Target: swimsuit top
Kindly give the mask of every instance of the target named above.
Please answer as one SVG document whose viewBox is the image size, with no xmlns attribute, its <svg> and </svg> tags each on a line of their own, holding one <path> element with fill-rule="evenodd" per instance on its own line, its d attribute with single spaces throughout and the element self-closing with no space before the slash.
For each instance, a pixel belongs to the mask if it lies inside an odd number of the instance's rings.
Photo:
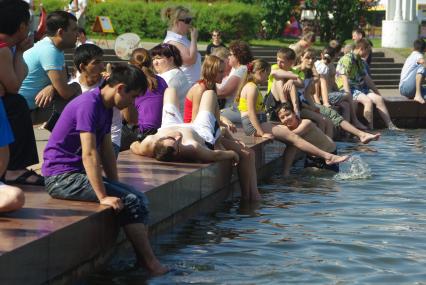
<svg viewBox="0 0 426 285">
<path fill-rule="evenodd" d="M 192 119 L 192 101 L 187 98 L 189 97 L 186 97 L 184 103 L 184 123 L 191 123 Z"/>
<path fill-rule="evenodd" d="M 261 93 L 256 84 L 252 83 L 253 84 L 255 85 L 258 93 L 256 100 L 255 112 L 257 113 L 261 113 L 265 111 L 264 107 L 263 98 L 263 97 Z M 238 108 L 240 112 L 248 112 L 248 108 L 247 99 L 242 97 L 239 100 Z"/>
</svg>

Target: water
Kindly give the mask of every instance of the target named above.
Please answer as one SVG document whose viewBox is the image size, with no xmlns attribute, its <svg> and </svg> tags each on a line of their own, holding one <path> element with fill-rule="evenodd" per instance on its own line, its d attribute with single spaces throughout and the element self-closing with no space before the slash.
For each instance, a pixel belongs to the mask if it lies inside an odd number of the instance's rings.
<svg viewBox="0 0 426 285">
<path fill-rule="evenodd" d="M 297 169 L 292 177 L 283 180 L 278 173 L 261 189 L 263 201 L 258 205 L 242 205 L 237 201 L 229 201 L 221 205 L 214 214 L 191 220 L 180 230 L 162 237 L 154 246 L 161 261 L 173 268 L 173 272 L 161 277 L 147 278 L 141 270 L 117 273 L 117 264 L 126 263 L 122 258 L 113 265 L 114 270 L 90 278 L 88 284 L 296 284 L 426 284 L 426 208 L 425 191 L 426 156 L 425 152 L 426 130 L 413 130 L 404 132 L 384 132 L 381 140 L 366 146 L 346 143 L 339 144 L 340 153 L 353 153 L 351 161 L 342 165 L 342 173 L 335 176 L 328 174 Z"/>
</svg>

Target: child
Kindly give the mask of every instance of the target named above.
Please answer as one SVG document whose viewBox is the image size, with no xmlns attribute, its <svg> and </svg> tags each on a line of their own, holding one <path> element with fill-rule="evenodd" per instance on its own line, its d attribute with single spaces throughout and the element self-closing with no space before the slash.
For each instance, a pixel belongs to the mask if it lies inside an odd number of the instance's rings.
<svg viewBox="0 0 426 285">
<path fill-rule="evenodd" d="M 277 53 L 277 64 L 271 65 L 271 72 L 268 78 L 268 87 L 267 96 L 265 102 L 267 112 L 270 116 L 270 120 L 277 121 L 275 109 L 279 102 L 286 102 L 291 101 L 294 108 L 294 112 L 300 117 L 300 110 L 294 81 L 298 81 L 301 85 L 301 81 L 297 75 L 290 71 L 293 66 L 296 58 L 295 52 L 292 49 L 284 47 L 279 49 Z"/>
<path fill-rule="evenodd" d="M 416 39 L 413 44 L 413 51 L 410 55 L 406 60 L 402 69 L 401 74 L 399 86 L 400 94 L 420 103 L 421 104 L 425 103 L 424 97 L 426 96 L 426 88 L 423 87 L 422 84 L 426 74 L 425 61 L 423 55 L 426 49 L 426 44 L 423 39 Z"/>
</svg>

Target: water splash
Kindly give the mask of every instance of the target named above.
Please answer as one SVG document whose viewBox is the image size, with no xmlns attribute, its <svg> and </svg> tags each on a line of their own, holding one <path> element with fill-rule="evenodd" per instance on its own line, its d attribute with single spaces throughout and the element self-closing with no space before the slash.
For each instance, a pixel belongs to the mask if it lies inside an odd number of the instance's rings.
<svg viewBox="0 0 426 285">
<path fill-rule="evenodd" d="M 340 172 L 334 176 L 334 180 L 347 180 L 366 179 L 372 176 L 372 174 L 371 170 L 366 162 L 362 160 L 362 159 L 359 155 L 355 155 L 350 158 L 347 162 L 340 165 Z"/>
</svg>

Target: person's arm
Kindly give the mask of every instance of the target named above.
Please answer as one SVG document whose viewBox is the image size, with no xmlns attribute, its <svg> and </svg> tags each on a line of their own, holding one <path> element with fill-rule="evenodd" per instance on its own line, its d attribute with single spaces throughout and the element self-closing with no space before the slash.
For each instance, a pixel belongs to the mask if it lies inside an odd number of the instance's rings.
<svg viewBox="0 0 426 285">
<path fill-rule="evenodd" d="M 379 95 L 381 95 L 379 90 L 377 88 L 375 84 L 371 78 L 367 73 L 364 77 L 364 81 L 367 86 L 368 87 L 375 93 Z"/>
<path fill-rule="evenodd" d="M 174 41 L 170 41 L 169 44 L 172 44 L 178 48 L 180 52 L 182 59 L 184 65 L 192 65 L 196 63 L 198 54 L 197 45 L 198 32 L 197 29 L 193 28 L 191 30 L 191 40 L 189 50 L 187 47 L 180 43 Z"/>
<path fill-rule="evenodd" d="M 219 98 L 224 98 L 232 96 L 235 94 L 238 88 L 241 81 L 241 78 L 237 76 L 233 75 L 232 75 L 221 88 L 217 88 L 217 94 Z"/>
<path fill-rule="evenodd" d="M 82 157 L 83 165 L 90 183 L 100 203 L 100 204 L 107 205 L 112 207 L 116 210 L 120 210 L 122 208 L 122 204 L 120 199 L 116 197 L 107 196 L 105 187 L 103 183 L 102 177 L 102 173 L 100 160 L 98 152 L 96 148 L 96 139 L 95 134 L 88 132 L 81 132 L 80 136 L 82 148 Z"/>
<path fill-rule="evenodd" d="M 100 152 L 99 150 L 103 170 L 107 178 L 114 181 L 118 181 L 118 174 L 117 170 L 116 159 L 112 144 L 111 138 L 111 134 L 109 133 L 104 136 L 104 137 L 102 142 L 100 146 Z"/>
<path fill-rule="evenodd" d="M 329 107 L 331 106 L 329 102 L 328 90 L 329 90 L 328 86 L 328 82 L 326 77 L 322 75 L 320 77 L 320 90 L 321 94 L 322 102 L 324 106 Z"/>
<path fill-rule="evenodd" d="M 351 94 L 349 81 L 348 77 L 344 74 L 340 75 L 340 76 L 342 80 L 343 86 L 344 91 L 347 93 Z"/>
<path fill-rule="evenodd" d="M 275 69 L 271 70 L 270 74 L 274 79 L 279 80 L 284 80 L 291 79 L 296 80 L 298 77 L 298 75 L 290 71 L 288 71 L 278 68 L 279 69 Z"/>
<path fill-rule="evenodd" d="M 2 48 L 0 51 L 0 61 L 2 65 L 0 69 L 0 82 L 5 90 L 5 91 L 11 93 L 16 94 L 18 93 L 22 83 L 27 74 L 28 69 L 23 59 L 23 52 L 17 52 L 14 58 L 11 51 L 7 48 Z"/>
<path fill-rule="evenodd" d="M 195 146 L 194 153 L 195 159 L 199 160 L 203 162 L 212 162 L 225 160 L 230 159 L 232 159 L 234 164 L 238 164 L 239 160 L 239 158 L 238 154 L 234 151 L 230 150 L 211 150 L 205 147 L 198 144 Z"/>
<path fill-rule="evenodd" d="M 47 71 L 47 74 L 50 80 L 52 85 L 57 92 L 59 96 L 60 96 L 65 99 L 69 99 L 78 94 L 81 93 L 81 89 L 79 84 L 76 82 L 69 84 L 67 82 L 67 78 L 66 74 L 65 69 L 61 70 L 51 70 Z"/>
<path fill-rule="evenodd" d="M 313 123 L 310 120 L 306 119 L 302 119 L 299 124 L 298 127 L 291 131 L 301 137 L 303 137 L 309 130 L 309 124 Z"/>
</svg>

